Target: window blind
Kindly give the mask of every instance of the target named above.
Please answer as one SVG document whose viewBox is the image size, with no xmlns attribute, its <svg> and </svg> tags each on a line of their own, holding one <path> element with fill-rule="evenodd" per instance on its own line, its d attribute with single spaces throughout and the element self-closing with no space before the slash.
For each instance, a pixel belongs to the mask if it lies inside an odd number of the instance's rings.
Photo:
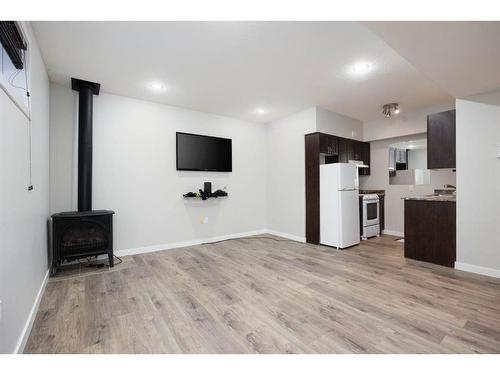
<svg viewBox="0 0 500 375">
<path fill-rule="evenodd" d="M 26 43 L 23 38 L 21 33 L 17 26 L 15 21 L 0 21 L 0 41 L 3 47 L 14 65 L 16 69 L 23 69 L 24 64 L 23 55 L 23 51 L 27 49 Z"/>
</svg>

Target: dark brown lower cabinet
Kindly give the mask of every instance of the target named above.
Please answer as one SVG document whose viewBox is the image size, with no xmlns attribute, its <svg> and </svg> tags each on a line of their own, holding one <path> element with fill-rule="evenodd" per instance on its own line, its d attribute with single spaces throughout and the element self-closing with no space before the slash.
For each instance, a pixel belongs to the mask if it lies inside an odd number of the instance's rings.
<svg viewBox="0 0 500 375">
<path fill-rule="evenodd" d="M 404 207 L 404 231 L 405 235 L 404 250 L 405 257 L 449 267 L 453 267 L 456 259 L 456 203 L 451 201 L 408 200 L 405 200 Z"/>
<path fill-rule="evenodd" d="M 385 229 L 385 194 L 379 194 L 379 220 L 380 230 L 380 234 L 382 234 L 384 229 Z"/>
</svg>

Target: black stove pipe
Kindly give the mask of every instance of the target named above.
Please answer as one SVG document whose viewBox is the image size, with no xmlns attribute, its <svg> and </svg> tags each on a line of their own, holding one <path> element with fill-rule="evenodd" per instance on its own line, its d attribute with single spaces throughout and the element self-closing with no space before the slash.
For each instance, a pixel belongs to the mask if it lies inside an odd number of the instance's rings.
<svg viewBox="0 0 500 375">
<path fill-rule="evenodd" d="M 92 211 L 92 174 L 93 152 L 93 95 L 99 95 L 100 84 L 95 83 L 72 78 L 72 89 L 79 92 L 78 123 L 78 211 Z"/>
<path fill-rule="evenodd" d="M 93 111 L 93 95 L 90 88 L 86 87 L 81 87 L 79 93 L 78 136 L 78 211 L 92 211 L 92 174 L 93 152 L 93 144 L 92 139 L 93 131 L 92 127 Z"/>
</svg>

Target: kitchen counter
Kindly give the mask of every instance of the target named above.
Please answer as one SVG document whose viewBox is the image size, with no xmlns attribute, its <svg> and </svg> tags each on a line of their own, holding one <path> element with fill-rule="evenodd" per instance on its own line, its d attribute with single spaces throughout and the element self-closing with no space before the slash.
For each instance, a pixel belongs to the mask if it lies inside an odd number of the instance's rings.
<svg viewBox="0 0 500 375">
<path fill-rule="evenodd" d="M 437 201 L 452 202 L 456 202 L 456 197 L 457 196 L 449 194 L 451 195 L 431 195 L 423 196 L 407 197 L 403 197 L 400 199 L 409 200 L 430 201 Z"/>
</svg>

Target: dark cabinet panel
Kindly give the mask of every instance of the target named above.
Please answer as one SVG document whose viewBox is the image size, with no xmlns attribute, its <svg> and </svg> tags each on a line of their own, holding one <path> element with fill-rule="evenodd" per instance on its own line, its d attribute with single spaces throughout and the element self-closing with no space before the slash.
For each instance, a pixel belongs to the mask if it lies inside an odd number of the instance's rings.
<svg viewBox="0 0 500 375">
<path fill-rule="evenodd" d="M 329 155 L 334 155 L 338 154 L 338 137 L 326 134 L 320 134 L 322 133 L 319 134 L 320 140 L 320 152 Z"/>
<path fill-rule="evenodd" d="M 365 165 L 369 165 L 370 161 L 370 144 L 367 142 L 362 142 L 355 140 L 343 138 L 339 138 L 338 143 L 339 162 L 346 163 L 350 160 L 354 160 L 363 161 Z M 369 175 L 369 169 L 365 169 L 363 173 Z"/>
<path fill-rule="evenodd" d="M 348 160 L 362 160 L 363 150 L 363 142 L 355 141 L 351 141 L 350 149 L 350 155 L 349 153 L 350 159 Z"/>
<path fill-rule="evenodd" d="M 347 163 L 349 159 L 349 153 L 350 145 L 348 140 L 344 138 L 339 138 L 338 143 L 338 161 L 341 163 Z"/>
<path fill-rule="evenodd" d="M 319 184 L 320 138 L 320 133 L 313 133 L 305 136 L 305 160 L 306 202 L 306 242 L 314 244 L 319 244 L 319 238 L 320 234 L 319 230 L 320 210 L 320 188 Z"/>
<path fill-rule="evenodd" d="M 359 143 L 359 142 L 351 140 L 347 140 L 347 162 L 349 162 L 349 160 L 359 160 L 359 158 L 357 158 L 357 143 Z"/>
<path fill-rule="evenodd" d="M 385 227 L 385 195 L 381 195 L 379 193 L 379 217 L 380 233 L 381 235 Z"/>
<path fill-rule="evenodd" d="M 454 267 L 456 256 L 456 202 L 446 201 L 405 200 L 404 224 L 405 238 L 404 248 L 405 257 L 437 264 L 450 267 Z"/>
<path fill-rule="evenodd" d="M 427 120 L 427 166 L 429 169 L 450 168 L 456 168 L 456 110 L 451 110 L 434 114 L 428 115 Z"/>
<path fill-rule="evenodd" d="M 370 143 L 366 142 L 359 142 L 355 143 L 355 160 L 359 160 L 363 161 L 364 164 L 369 166 L 370 164 Z M 370 175 L 370 168 L 362 168 L 358 171 L 360 175 Z"/>
</svg>

